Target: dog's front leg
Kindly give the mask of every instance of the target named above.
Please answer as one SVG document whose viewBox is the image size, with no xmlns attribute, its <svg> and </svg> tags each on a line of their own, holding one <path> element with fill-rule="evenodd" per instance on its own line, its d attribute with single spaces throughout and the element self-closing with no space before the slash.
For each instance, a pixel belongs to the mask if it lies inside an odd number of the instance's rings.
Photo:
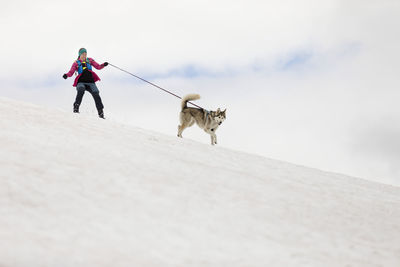
<svg viewBox="0 0 400 267">
<path fill-rule="evenodd" d="M 211 140 L 211 145 L 213 145 L 217 144 L 217 138 L 215 133 L 214 132 L 210 132 Z"/>
<path fill-rule="evenodd" d="M 215 130 L 217 129 L 213 128 L 212 127 L 210 134 L 212 135 L 212 139 L 213 145 L 217 144 L 217 137 L 215 133 Z"/>
<path fill-rule="evenodd" d="M 211 145 L 214 145 L 214 133 L 209 129 L 205 128 L 204 131 L 210 135 L 211 141 Z"/>
</svg>

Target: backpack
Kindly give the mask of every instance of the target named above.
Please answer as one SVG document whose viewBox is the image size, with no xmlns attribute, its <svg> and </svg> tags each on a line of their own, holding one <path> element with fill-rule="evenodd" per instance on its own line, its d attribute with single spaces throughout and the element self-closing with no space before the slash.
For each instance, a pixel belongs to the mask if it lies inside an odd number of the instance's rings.
<svg viewBox="0 0 400 267">
<path fill-rule="evenodd" d="M 85 62 L 81 62 L 79 59 L 75 62 L 78 64 L 78 71 L 77 69 L 78 74 L 81 74 L 82 73 L 84 69 L 86 68 L 89 70 L 92 70 L 92 65 L 90 64 L 90 60 L 88 57 Z M 82 64 L 82 63 L 86 63 L 86 66 L 85 68 L 84 68 Z"/>
</svg>

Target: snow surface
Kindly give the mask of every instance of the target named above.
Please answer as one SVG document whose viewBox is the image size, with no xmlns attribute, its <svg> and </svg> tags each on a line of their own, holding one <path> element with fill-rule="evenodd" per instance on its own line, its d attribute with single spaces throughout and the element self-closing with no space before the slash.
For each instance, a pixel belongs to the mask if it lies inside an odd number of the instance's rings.
<svg viewBox="0 0 400 267">
<path fill-rule="evenodd" d="M 246 267 L 257 266 L 400 266 L 400 188 L 303 167 L 193 141 L 165 135 L 85 115 L 50 109 L 0 98 L 0 267 L 45 267 L 160 266 L 241 266 Z"/>
</svg>

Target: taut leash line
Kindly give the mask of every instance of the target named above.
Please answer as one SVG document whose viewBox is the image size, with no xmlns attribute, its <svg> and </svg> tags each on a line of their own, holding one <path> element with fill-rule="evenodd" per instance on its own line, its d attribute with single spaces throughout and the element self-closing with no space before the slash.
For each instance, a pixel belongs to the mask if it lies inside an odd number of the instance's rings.
<svg viewBox="0 0 400 267">
<path fill-rule="evenodd" d="M 179 96 L 157 85 L 140 77 L 125 70 L 121 68 L 110 63 L 108 64 L 112 66 L 114 66 L 113 67 L 130 75 L 147 83 L 159 89 L 176 97 L 180 99 L 182 99 L 183 98 Z M 189 101 L 187 102 L 190 103 L 190 104 L 201 109 L 203 109 L 203 108 Z"/>
</svg>

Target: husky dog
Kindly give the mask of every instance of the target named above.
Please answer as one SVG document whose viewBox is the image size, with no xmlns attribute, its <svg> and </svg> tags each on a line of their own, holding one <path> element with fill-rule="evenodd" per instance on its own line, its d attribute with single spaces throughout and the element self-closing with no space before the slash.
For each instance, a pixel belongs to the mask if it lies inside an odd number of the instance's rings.
<svg viewBox="0 0 400 267">
<path fill-rule="evenodd" d="M 182 138 L 182 132 L 188 127 L 192 126 L 196 122 L 198 126 L 211 136 L 211 145 L 217 144 L 217 137 L 215 132 L 218 127 L 226 118 L 226 109 L 222 112 L 218 107 L 218 111 L 209 111 L 202 109 L 190 107 L 187 107 L 187 102 L 192 100 L 196 100 L 200 98 L 200 95 L 196 94 L 190 94 L 183 97 L 181 104 L 180 121 L 181 125 L 178 126 L 178 132 L 177 136 Z"/>
</svg>

